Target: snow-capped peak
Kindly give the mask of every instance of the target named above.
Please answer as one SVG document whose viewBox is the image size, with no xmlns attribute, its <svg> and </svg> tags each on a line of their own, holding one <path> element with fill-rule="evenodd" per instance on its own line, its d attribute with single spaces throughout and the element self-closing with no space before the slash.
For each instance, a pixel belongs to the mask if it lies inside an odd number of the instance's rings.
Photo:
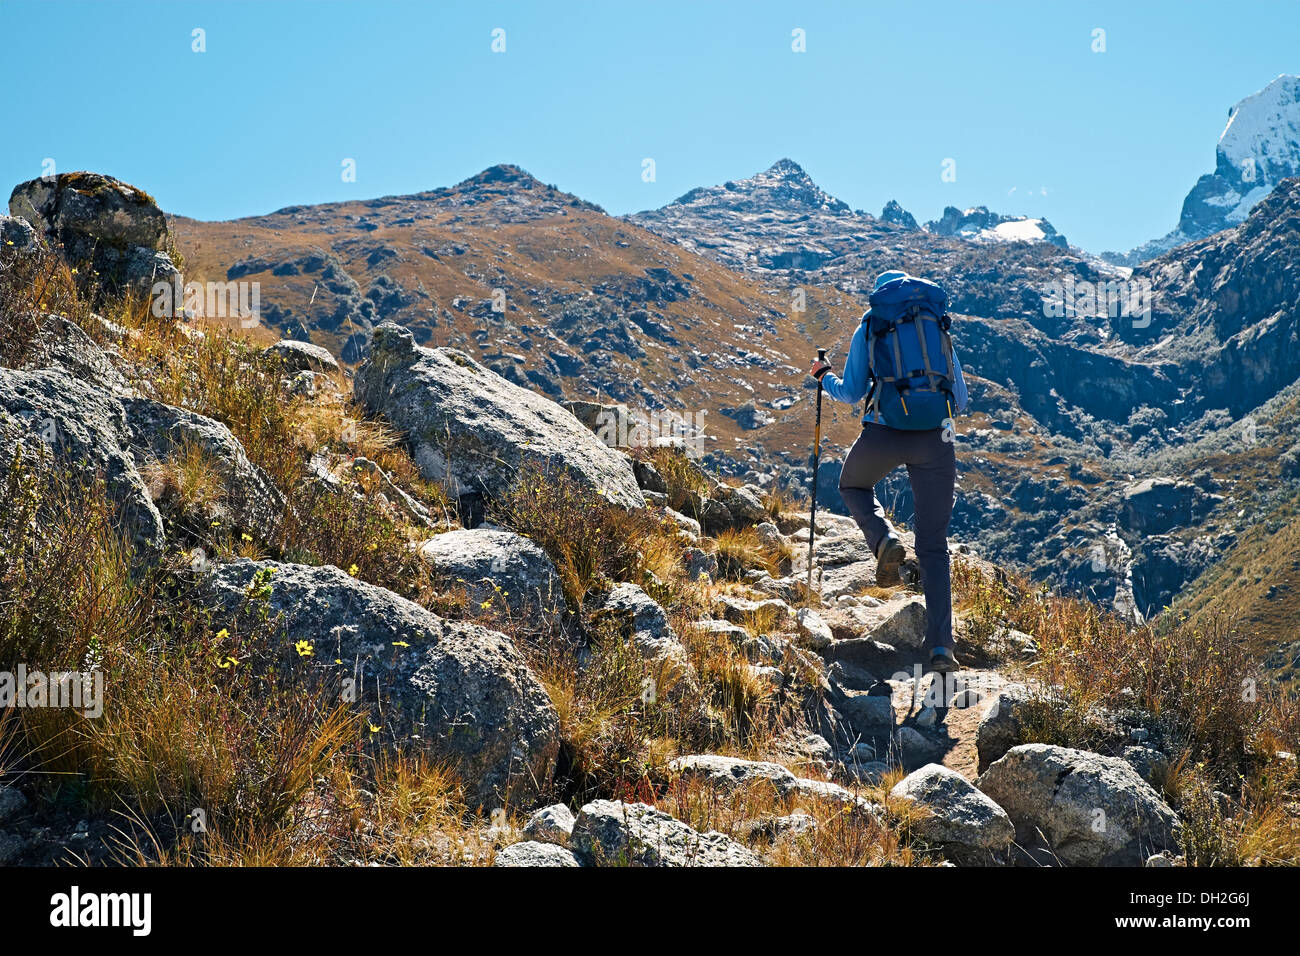
<svg viewBox="0 0 1300 956">
<path fill-rule="evenodd" d="M 1283 73 L 1259 92 L 1247 97 L 1234 107 L 1218 144 L 1219 173 L 1226 178 L 1235 178 L 1249 190 L 1265 183 L 1271 187 L 1281 180 L 1300 172 L 1300 76 Z"/>
<path fill-rule="evenodd" d="M 1229 119 L 1217 143 L 1215 172 L 1201 176 L 1185 199 L 1178 226 L 1162 238 L 1154 239 L 1126 253 L 1101 253 L 1108 262 L 1132 267 L 1180 245 L 1242 223 L 1256 204 L 1270 194 L 1281 180 L 1300 175 L 1300 76 L 1283 73 L 1261 90 L 1241 100 L 1229 110 Z"/>
</svg>

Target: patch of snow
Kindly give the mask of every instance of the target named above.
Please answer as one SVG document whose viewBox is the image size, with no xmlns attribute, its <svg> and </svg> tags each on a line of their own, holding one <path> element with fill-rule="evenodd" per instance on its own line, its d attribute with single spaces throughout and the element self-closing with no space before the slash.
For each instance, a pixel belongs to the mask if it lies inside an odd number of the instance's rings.
<svg viewBox="0 0 1300 956">
<path fill-rule="evenodd" d="M 993 238 L 1009 241 L 1035 241 L 1044 239 L 1046 234 L 1042 227 L 1042 219 L 1024 219 L 1001 222 L 991 230 L 984 230 L 994 234 Z"/>
</svg>

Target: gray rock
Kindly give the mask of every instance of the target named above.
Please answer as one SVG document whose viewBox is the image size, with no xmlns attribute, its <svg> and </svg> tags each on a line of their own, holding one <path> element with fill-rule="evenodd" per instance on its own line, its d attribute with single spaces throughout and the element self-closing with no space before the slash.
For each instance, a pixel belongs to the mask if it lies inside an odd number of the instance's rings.
<svg viewBox="0 0 1300 956">
<path fill-rule="evenodd" d="M 721 484 L 715 493 L 717 498 L 726 507 L 736 525 L 755 525 L 768 522 L 769 516 L 762 502 L 761 493 L 757 492 L 750 486 L 736 487 Z"/>
<path fill-rule="evenodd" d="M 702 834 L 665 813 L 645 804 L 596 800 L 581 808 L 570 840 L 575 852 L 589 864 L 658 867 L 754 867 L 763 865 L 760 859 L 742 845 L 722 834 L 712 831 Z"/>
<path fill-rule="evenodd" d="M 834 639 L 830 628 L 817 612 L 809 608 L 802 608 L 795 612 L 795 617 L 799 635 L 803 643 L 814 650 L 821 650 L 830 646 Z"/>
<path fill-rule="evenodd" d="M 895 744 L 904 767 L 915 767 L 929 762 L 937 756 L 941 746 L 913 727 L 900 725 L 895 732 Z"/>
<path fill-rule="evenodd" d="M 284 497 L 266 474 L 248 459 L 243 447 L 224 424 L 195 413 L 144 398 L 123 398 L 122 403 L 130 433 L 131 451 L 147 482 L 150 467 L 167 461 L 189 448 L 197 448 L 220 476 L 223 491 L 220 499 L 210 503 L 206 517 L 252 531 L 264 540 L 272 536 L 282 520 L 285 508 Z"/>
<path fill-rule="evenodd" d="M 334 567 L 317 567 L 242 560 L 217 567 L 202 583 L 220 616 L 233 616 L 242 609 L 268 612 L 283 640 L 283 656 L 292 668 L 305 665 L 295 650 L 296 642 L 305 641 L 315 650 L 310 662 L 326 672 L 321 676 L 352 687 L 358 703 L 382 729 L 375 742 L 417 747 L 459 769 L 472 802 L 491 807 L 530 800 L 548 778 L 558 750 L 558 719 L 547 693 L 507 636 L 471 623 L 446 621 L 417 604 L 356 579 Z M 269 594 L 248 596 L 269 572 Z"/>
<path fill-rule="evenodd" d="M 42 317 L 39 333 L 32 342 L 30 353 L 24 358 L 21 367 L 28 370 L 47 369 L 62 371 L 79 381 L 119 396 L 135 394 L 116 364 L 116 357 L 101 349 L 82 328 L 63 316 L 51 314 Z"/>
<path fill-rule="evenodd" d="M 891 600 L 879 607 L 865 609 L 866 615 L 871 622 L 871 636 L 874 640 L 900 648 L 919 651 L 924 643 L 927 617 L 924 599 L 918 596 L 902 596 Z"/>
<path fill-rule="evenodd" d="M 755 663 L 780 664 L 784 659 L 789 643 L 781 638 L 770 635 L 760 635 L 756 636 L 748 636 L 740 642 L 741 648 L 745 653 L 748 660 Z"/>
<path fill-rule="evenodd" d="M 764 571 L 763 576 L 754 581 L 754 586 L 759 590 L 772 595 L 792 604 L 797 603 L 803 598 L 806 579 L 791 575 L 779 578 L 773 578 Z"/>
<path fill-rule="evenodd" d="M 860 735 L 872 730 L 886 730 L 894 726 L 895 715 L 890 696 L 844 691 L 834 701 L 835 708 L 851 725 Z"/>
<path fill-rule="evenodd" d="M 1177 816 L 1125 761 L 1084 751 L 1039 744 L 1015 746 L 977 779 L 978 788 L 1002 807 L 1016 826 L 1018 842 L 1027 844 L 1040 839 L 1065 865 L 1100 865 L 1141 866 L 1152 853 L 1176 849 L 1175 829 L 1179 823 Z"/>
<path fill-rule="evenodd" d="M 0 466 L 7 467 L 21 446 L 27 459 L 49 454 L 54 462 L 87 480 L 101 476 L 118 511 L 119 521 L 138 548 L 151 553 L 162 550 L 164 535 L 162 519 L 150 496 L 130 451 L 130 432 L 121 402 L 115 397 L 54 370 L 24 371 L 0 369 Z"/>
<path fill-rule="evenodd" d="M 476 603 L 491 600 L 502 603 L 515 615 L 526 616 L 537 611 L 550 620 L 566 608 L 560 576 L 550 558 L 536 543 L 513 532 L 475 527 L 471 530 L 459 529 L 436 535 L 420 546 L 420 554 L 449 586 L 463 585 Z"/>
<path fill-rule="evenodd" d="M 562 401 L 561 406 L 573 414 L 583 426 L 601 438 L 602 442 L 612 447 L 627 447 L 629 437 L 636 427 L 631 411 L 625 404 L 604 404 L 599 402 L 584 400 Z"/>
<path fill-rule="evenodd" d="M 16 253 L 27 253 L 40 244 L 40 239 L 32 225 L 25 218 L 0 215 L 0 256 Z"/>
<path fill-rule="evenodd" d="M 759 784 L 771 785 L 779 795 L 785 796 L 797 791 L 797 778 L 790 770 L 776 763 L 750 760 L 709 754 L 680 757 L 669 762 L 669 770 L 686 779 L 701 780 L 726 792 L 749 788 Z"/>
<path fill-rule="evenodd" d="M 743 646 L 751 637 L 748 631 L 740 626 L 724 620 L 707 619 L 691 622 L 690 629 L 698 632 L 725 636 L 737 647 Z"/>
<path fill-rule="evenodd" d="M 694 540 L 699 538 L 701 534 L 701 527 L 698 521 L 688 516 L 669 508 L 663 508 L 664 519 L 680 531 L 685 532 Z M 716 571 L 716 557 L 714 561 Z"/>
<path fill-rule="evenodd" d="M 576 855 L 566 847 L 554 843 L 528 841 L 511 844 L 497 851 L 494 856 L 492 866 L 497 867 L 577 867 L 582 866 Z"/>
<path fill-rule="evenodd" d="M 827 781 L 798 777 L 786 767 L 768 761 L 757 761 L 711 754 L 701 754 L 677 758 L 669 762 L 669 769 L 684 779 L 701 780 L 725 793 L 747 789 L 761 785 L 770 786 L 779 797 L 802 796 L 867 809 L 874 813 L 876 807 L 845 788 Z"/>
<path fill-rule="evenodd" d="M 760 837 L 772 842 L 785 838 L 792 838 L 800 835 L 814 832 L 817 828 L 816 818 L 804 813 L 795 813 L 783 816 L 765 816 L 753 821 L 747 826 L 746 831 L 750 837 Z"/>
<path fill-rule="evenodd" d="M 315 344 L 296 340 L 284 339 L 267 348 L 266 352 L 281 359 L 286 372 L 295 373 L 304 371 L 321 372 L 340 372 L 340 367 L 336 359 L 327 349 Z"/>
<path fill-rule="evenodd" d="M 651 660 L 671 659 L 684 662 L 686 658 L 685 649 L 670 625 L 666 611 L 637 585 L 629 583 L 620 583 L 601 599 L 591 612 L 592 623 L 609 622 L 638 648 L 644 657 Z"/>
<path fill-rule="evenodd" d="M 758 408 L 753 401 L 748 401 L 738 407 L 722 407 L 721 412 L 735 421 L 743 430 L 754 430 L 776 421 L 775 417 L 767 410 Z"/>
<path fill-rule="evenodd" d="M 840 667 L 844 675 L 843 683 L 856 689 L 868 689 L 882 677 L 895 671 L 900 662 L 897 649 L 867 637 L 844 640 L 838 640 L 820 653 L 829 665 Z"/>
<path fill-rule="evenodd" d="M 692 581 L 698 580 L 702 574 L 711 581 L 715 580 L 720 572 L 716 554 L 696 547 L 691 547 L 683 550 L 682 557 L 687 575 Z"/>
<path fill-rule="evenodd" d="M 75 172 L 27 181 L 16 186 L 8 202 L 11 214 L 26 219 L 35 230 L 57 243 L 66 259 L 75 266 L 89 263 L 102 285 L 112 288 L 132 287 L 147 292 L 157 280 L 170 284 L 181 277 L 165 251 L 170 237 L 165 216 L 148 194 L 114 178 L 90 172 Z"/>
<path fill-rule="evenodd" d="M 1169 770 L 1169 761 L 1166 755 L 1157 749 L 1147 746 L 1135 745 L 1124 748 L 1122 758 L 1148 783 L 1155 787 L 1163 786 Z"/>
<path fill-rule="evenodd" d="M 876 567 L 874 561 L 864 561 L 826 567 L 818 559 L 814 562 L 817 566 L 815 574 L 815 588 L 824 600 L 832 600 L 844 595 L 857 595 L 876 584 Z"/>
<path fill-rule="evenodd" d="M 914 831 L 925 841 L 940 845 L 948 856 L 960 863 L 985 864 L 1000 862 L 1015 837 L 1015 828 L 1006 812 L 957 772 L 938 764 L 929 764 L 908 775 L 891 790 L 891 797 L 895 800 L 922 805 L 928 812 L 915 822 Z"/>
<path fill-rule="evenodd" d="M 705 534 L 714 536 L 733 526 L 734 519 L 730 511 L 725 504 L 715 498 L 706 497 L 701 500 L 698 513 L 701 526 Z"/>
<path fill-rule="evenodd" d="M 1125 486 L 1122 496 L 1122 518 L 1126 527 L 1133 531 L 1146 534 L 1159 534 L 1187 524 L 1207 507 L 1207 495 L 1192 482 L 1166 477 L 1152 477 Z"/>
<path fill-rule="evenodd" d="M 979 772 L 983 772 L 1012 748 L 1021 743 L 1022 719 L 1025 707 L 1034 698 L 1027 687 L 1013 684 L 1003 688 L 986 706 L 977 727 L 976 738 Z"/>
<path fill-rule="evenodd" d="M 523 829 L 523 834 L 531 840 L 563 846 L 568 845 L 575 821 L 575 816 L 565 804 L 554 804 L 535 811 L 530 817 Z"/>
<path fill-rule="evenodd" d="M 513 489 L 528 465 L 561 472 L 606 501 L 625 508 L 642 508 L 644 501 L 627 457 L 602 443 L 569 412 L 552 401 L 507 381 L 459 350 L 418 348 L 410 331 L 387 322 L 375 330 L 369 355 L 354 379 L 355 400 L 364 407 L 383 416 L 405 435 L 412 455 L 425 477 L 443 483 L 453 495 L 498 495 Z"/>
<path fill-rule="evenodd" d="M 730 595 L 718 595 L 713 601 L 715 612 L 720 611 L 726 620 L 742 625 L 771 618 L 778 623 L 788 621 L 792 615 L 792 610 L 786 602 L 774 598 L 758 601 L 751 600 Z"/>
<path fill-rule="evenodd" d="M 653 492 L 666 495 L 669 489 L 666 481 L 653 463 L 647 459 L 634 458 L 632 462 L 633 471 L 638 484 L 644 492 Z"/>
</svg>

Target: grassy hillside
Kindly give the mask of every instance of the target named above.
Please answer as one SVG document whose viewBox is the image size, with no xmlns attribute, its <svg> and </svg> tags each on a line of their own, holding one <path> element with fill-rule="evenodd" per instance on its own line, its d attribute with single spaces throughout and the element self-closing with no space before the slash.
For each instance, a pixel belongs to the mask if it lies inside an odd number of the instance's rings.
<svg viewBox="0 0 1300 956">
<path fill-rule="evenodd" d="M 176 245 L 186 258 L 186 279 L 224 282 L 228 277 L 260 282 L 265 323 L 287 336 L 308 338 L 350 359 L 344 345 L 367 325 L 387 318 L 411 328 L 423 345 L 460 347 L 532 388 L 554 387 L 567 398 L 617 399 L 639 409 L 707 410 L 706 426 L 717 447 L 730 451 L 751 438 L 719 409 L 801 396 L 805 368 L 828 327 L 851 329 L 863 307 L 855 298 L 827 288 L 806 288 L 806 312 L 793 312 L 791 289 L 741 275 L 533 179 L 515 167 L 497 167 L 454 187 L 411 196 L 294 208 L 230 223 L 172 219 Z M 806 434 L 765 434 L 765 440 L 792 450 L 806 444 Z M 504 311 L 491 308 L 496 289 L 505 291 Z"/>
</svg>

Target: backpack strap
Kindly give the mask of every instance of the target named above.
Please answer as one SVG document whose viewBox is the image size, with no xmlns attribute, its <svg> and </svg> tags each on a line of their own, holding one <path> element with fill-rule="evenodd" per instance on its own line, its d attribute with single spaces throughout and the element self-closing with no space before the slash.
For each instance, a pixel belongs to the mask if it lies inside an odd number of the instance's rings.
<svg viewBox="0 0 1300 956">
<path fill-rule="evenodd" d="M 949 330 L 951 326 L 951 318 L 946 314 L 941 318 L 939 324 L 944 357 L 947 363 L 947 376 L 950 381 L 955 381 L 956 375 L 953 344 Z"/>
<path fill-rule="evenodd" d="M 875 421 L 879 421 L 878 407 L 879 403 L 878 389 L 880 378 L 876 373 L 875 362 L 875 338 L 872 334 L 870 324 L 871 314 L 869 310 L 863 317 L 863 322 L 866 327 L 864 331 L 864 338 L 867 345 L 868 355 L 868 369 L 872 379 L 871 387 L 866 399 L 865 410 L 875 416 Z"/>
<path fill-rule="evenodd" d="M 901 340 L 896 325 L 891 323 L 889 333 L 892 339 L 895 362 L 894 363 L 894 371 L 896 376 L 895 383 L 901 390 L 905 386 L 898 384 L 906 379 L 906 372 L 903 364 L 901 350 Z"/>
<path fill-rule="evenodd" d="M 913 306 L 911 319 L 916 333 L 923 363 L 923 369 L 932 390 L 938 390 L 937 380 L 940 376 L 932 367 L 928 351 L 925 334 L 922 325 L 922 319 L 933 319 L 928 314 L 922 313 L 918 306 Z"/>
</svg>

